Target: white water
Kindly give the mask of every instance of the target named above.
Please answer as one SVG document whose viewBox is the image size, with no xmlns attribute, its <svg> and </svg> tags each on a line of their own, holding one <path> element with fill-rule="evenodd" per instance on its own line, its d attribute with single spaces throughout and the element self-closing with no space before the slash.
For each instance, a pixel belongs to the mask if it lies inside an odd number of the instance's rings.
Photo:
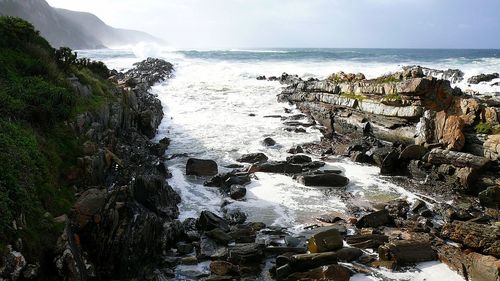
<svg viewBox="0 0 500 281">
<path fill-rule="evenodd" d="M 163 57 L 175 64 L 175 78 L 153 88 L 153 92 L 158 95 L 164 106 L 165 116 L 156 138 L 169 137 L 172 141 L 167 154 L 187 153 L 191 157 L 213 159 L 219 163 L 219 172 L 230 171 L 223 166 L 236 163 L 235 159 L 245 153 L 264 152 L 271 160 L 283 160 L 289 155 L 285 152 L 294 145 L 319 140 L 322 134 L 315 128 L 307 128 L 307 135 L 284 131 L 284 126 L 279 118 L 264 118 L 265 114 L 286 116 L 298 113 L 285 114 L 283 109 L 289 105 L 277 103 L 276 96 L 282 87 L 276 82 L 258 81 L 254 78 L 260 75 L 279 75 L 284 71 L 306 77 L 323 77 L 338 70 L 355 72 L 361 71 L 371 77 L 399 69 L 397 65 L 375 63 L 371 64 L 346 63 L 333 65 L 329 63 L 281 61 L 273 62 L 244 62 L 189 59 L 175 53 L 162 53 Z M 315 217 L 328 212 L 345 210 L 345 205 L 338 196 L 316 189 L 303 186 L 287 176 L 257 173 L 251 184 L 247 186 L 248 192 L 245 200 L 231 203 L 229 208 L 239 208 L 248 214 L 248 221 L 261 221 L 267 224 L 284 226 L 299 232 L 305 225 L 316 223 Z M 383 202 L 396 198 L 414 199 L 415 195 L 394 184 L 388 182 L 378 175 L 378 168 L 356 164 L 343 159 L 331 159 L 326 169 L 341 169 L 351 181 L 347 190 L 362 201 Z M 186 156 L 169 160 L 168 165 L 173 176 L 168 182 L 182 197 L 180 220 L 198 216 L 202 209 L 220 213 L 220 207 L 224 200 L 217 189 L 203 186 L 204 179 L 185 175 Z M 380 270 L 380 274 L 387 280 L 464 280 L 441 263 L 423 263 L 415 271 L 398 273 Z M 116 69 L 129 68 L 137 58 L 110 58 L 106 63 Z M 275 147 L 265 147 L 259 142 L 266 137 L 272 137 L 279 144 Z M 357 274 L 351 280 L 381 280 L 374 277 Z"/>
</svg>

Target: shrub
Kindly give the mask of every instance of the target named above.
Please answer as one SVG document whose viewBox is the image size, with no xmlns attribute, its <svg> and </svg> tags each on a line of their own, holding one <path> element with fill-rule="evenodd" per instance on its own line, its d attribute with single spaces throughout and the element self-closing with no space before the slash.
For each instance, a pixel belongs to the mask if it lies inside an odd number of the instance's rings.
<svg viewBox="0 0 500 281">
<path fill-rule="evenodd" d="M 485 122 L 481 122 L 475 126 L 476 133 L 481 134 L 488 134 L 492 133 L 492 128 L 491 124 Z"/>
</svg>

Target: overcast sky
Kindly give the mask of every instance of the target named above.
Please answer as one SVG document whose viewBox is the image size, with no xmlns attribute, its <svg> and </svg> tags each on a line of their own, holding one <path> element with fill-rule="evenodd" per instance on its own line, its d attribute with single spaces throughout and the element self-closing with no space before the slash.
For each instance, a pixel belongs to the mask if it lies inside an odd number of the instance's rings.
<svg viewBox="0 0 500 281">
<path fill-rule="evenodd" d="M 432 48 L 500 48 L 500 0 L 104 0 L 47 0 L 52 6 L 94 13 L 111 26 L 145 31 L 165 40 L 173 47 L 203 48 L 302 47 L 355 47 Z"/>
</svg>

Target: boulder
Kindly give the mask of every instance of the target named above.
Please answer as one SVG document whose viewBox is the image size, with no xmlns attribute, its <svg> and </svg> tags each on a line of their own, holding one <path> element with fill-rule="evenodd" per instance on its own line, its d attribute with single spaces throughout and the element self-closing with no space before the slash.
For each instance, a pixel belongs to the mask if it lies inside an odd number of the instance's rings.
<svg viewBox="0 0 500 281">
<path fill-rule="evenodd" d="M 94 215 L 98 214 L 98 213 L 104 205 L 106 201 L 106 196 L 107 192 L 105 190 L 93 189 L 88 189 L 80 195 L 76 202 L 74 206 L 74 210 L 76 215 L 76 219 L 79 225 L 83 228 L 89 221 L 93 220 Z"/>
<path fill-rule="evenodd" d="M 499 73 L 492 73 L 490 74 L 482 74 L 474 76 L 473 76 L 467 80 L 468 83 L 473 84 L 478 84 L 482 82 L 488 82 L 494 79 L 499 78 Z"/>
<path fill-rule="evenodd" d="M 500 160 L 500 135 L 492 135 L 494 136 L 489 136 L 487 140 L 485 141 L 483 145 L 485 158 L 495 161 L 496 160 Z"/>
<path fill-rule="evenodd" d="M 168 184 L 165 180 L 157 176 L 138 176 L 133 185 L 133 191 L 134 199 L 148 209 L 163 218 L 176 218 L 178 215 L 178 210 L 177 205 L 180 201 L 180 197 Z"/>
<path fill-rule="evenodd" d="M 251 163 L 251 164 L 267 162 L 268 158 L 264 153 L 252 153 L 250 154 L 246 154 L 241 156 L 237 161 L 243 163 Z"/>
<path fill-rule="evenodd" d="M 448 265 L 452 269 L 471 280 L 478 281 L 489 281 L 491 280 L 496 281 L 500 280 L 500 260 L 492 256 L 482 255 L 478 253 L 467 251 L 463 251 L 459 248 L 449 245 L 443 245 L 437 249 L 440 261 Z"/>
<path fill-rule="evenodd" d="M 253 243 L 243 243 L 241 244 L 236 244 L 230 247 L 228 260 L 233 263 L 241 265 L 242 264 L 255 263 L 259 263 L 264 256 L 263 250 L 261 245 Z"/>
<path fill-rule="evenodd" d="M 357 235 L 347 236 L 346 239 L 346 243 L 353 247 L 364 249 L 375 249 L 389 241 L 389 240 L 388 236 L 380 234 L 367 234 L 363 235 Z"/>
<path fill-rule="evenodd" d="M 437 148 L 430 150 L 427 161 L 432 164 L 437 165 L 446 164 L 450 164 L 456 167 L 468 167 L 476 169 L 480 169 L 489 164 L 490 160 L 486 158 L 478 156 L 473 155 L 468 153 L 458 152 L 448 150 L 444 150 Z"/>
<path fill-rule="evenodd" d="M 337 255 L 333 252 L 326 252 L 322 253 L 300 254 L 291 256 L 289 264 L 294 271 L 305 271 L 321 266 L 329 265 L 333 264 L 337 264 Z"/>
<path fill-rule="evenodd" d="M 238 275 L 238 267 L 229 262 L 223 261 L 212 261 L 210 264 L 210 270 L 213 274 L 221 276 L 227 276 Z"/>
<path fill-rule="evenodd" d="M 295 155 L 287 157 L 286 161 L 289 163 L 294 164 L 303 164 L 312 162 L 312 161 L 311 157 L 304 155 Z"/>
<path fill-rule="evenodd" d="M 379 211 L 368 214 L 362 217 L 357 221 L 356 226 L 358 228 L 372 227 L 376 227 L 393 224 L 393 218 L 390 216 L 389 211 L 384 209 Z"/>
<path fill-rule="evenodd" d="M 266 163 L 253 165 L 249 170 L 249 174 L 250 173 L 260 172 L 271 173 L 293 174 L 302 172 L 302 166 L 300 165 L 292 164 L 288 163 L 285 161 L 274 161 L 272 162 L 268 162 Z"/>
<path fill-rule="evenodd" d="M 191 158 L 187 160 L 186 169 L 186 175 L 205 176 L 213 176 L 217 174 L 218 172 L 218 167 L 216 162 L 212 160 L 208 160 Z"/>
<path fill-rule="evenodd" d="M 222 245 L 226 245 L 229 244 L 230 241 L 233 240 L 231 236 L 227 233 L 220 229 L 216 228 L 215 229 L 208 231 L 205 232 L 206 235 L 214 240 L 218 243 Z"/>
<path fill-rule="evenodd" d="M 216 241 L 206 236 L 202 236 L 200 240 L 200 248 L 198 254 L 198 258 L 201 259 L 225 259 L 228 255 L 228 250 L 226 246 L 218 244 Z"/>
<path fill-rule="evenodd" d="M 205 231 L 209 231 L 216 228 L 220 229 L 224 231 L 229 231 L 229 227 L 228 222 L 224 219 L 213 213 L 209 211 L 202 211 L 198 220 L 196 224 L 198 229 Z"/>
<path fill-rule="evenodd" d="M 343 241 L 342 237 L 340 233 L 337 229 L 331 228 L 314 234 L 309 238 L 308 243 L 308 248 L 309 252 L 314 253 L 319 253 L 333 251 L 337 250 L 343 247 Z"/>
<path fill-rule="evenodd" d="M 231 224 L 242 224 L 246 221 L 247 217 L 246 213 L 245 213 L 239 209 L 228 209 L 230 210 L 226 210 L 224 214 L 224 218 Z"/>
<path fill-rule="evenodd" d="M 499 209 L 500 209 L 500 186 L 493 186 L 489 187 L 485 190 L 479 193 L 479 198 L 481 205 L 488 208 Z"/>
<path fill-rule="evenodd" d="M 385 260 L 390 260 L 395 261 L 400 266 L 412 264 L 428 261 L 432 261 L 437 259 L 437 254 L 431 247 L 430 243 L 423 241 L 398 240 L 387 243 L 379 248 L 378 251 L 380 259 Z"/>
<path fill-rule="evenodd" d="M 408 146 L 400 153 L 399 158 L 401 160 L 420 160 L 428 151 L 424 146 L 418 145 L 414 144 L 416 145 L 410 145 Z"/>
<path fill-rule="evenodd" d="M 351 262 L 356 260 L 363 255 L 363 251 L 357 248 L 343 248 L 335 252 L 339 261 L 344 262 Z"/>
<path fill-rule="evenodd" d="M 264 146 L 272 146 L 276 145 L 276 141 L 273 139 L 269 137 L 268 137 L 266 138 L 262 141 L 262 142 Z"/>
<path fill-rule="evenodd" d="M 500 258 L 500 228 L 496 226 L 487 225 L 470 222 L 454 221 L 444 225 L 441 231 L 441 237 L 447 239 L 460 243 L 467 247 L 471 248 L 482 253 Z"/>
<path fill-rule="evenodd" d="M 304 175 L 297 177 L 298 181 L 306 186 L 314 186 L 335 187 L 344 187 L 349 183 L 349 179 L 341 175 L 334 173 L 327 173 L 323 174 Z"/>
<path fill-rule="evenodd" d="M 304 152 L 304 151 L 302 147 L 300 146 L 296 146 L 291 148 L 287 151 L 287 152 L 291 154 L 305 153 Z"/>
<path fill-rule="evenodd" d="M 465 125 L 464 120 L 458 116 L 452 115 L 447 118 L 445 124 L 441 141 L 445 146 L 448 150 L 461 151 L 465 144 L 465 136 L 463 132 L 463 129 Z"/>
<path fill-rule="evenodd" d="M 192 243 L 178 242 L 176 245 L 177 252 L 182 255 L 186 255 L 192 253 L 194 249 L 194 247 Z"/>
<path fill-rule="evenodd" d="M 337 264 L 333 264 L 335 265 L 324 266 L 313 269 L 306 272 L 300 272 L 294 273 L 290 275 L 284 280 L 288 281 L 305 280 L 318 280 L 341 281 L 350 281 L 351 271 L 347 268 Z"/>
<path fill-rule="evenodd" d="M 230 230 L 229 234 L 236 243 L 251 243 L 255 242 L 256 236 L 256 232 L 254 228 L 252 226 L 248 225 L 237 225 L 232 227 L 231 228 L 231 232 Z"/>
<path fill-rule="evenodd" d="M 238 185 L 232 185 L 230 189 L 230 197 L 234 200 L 239 200 L 245 197 L 247 191 L 246 188 Z"/>
</svg>

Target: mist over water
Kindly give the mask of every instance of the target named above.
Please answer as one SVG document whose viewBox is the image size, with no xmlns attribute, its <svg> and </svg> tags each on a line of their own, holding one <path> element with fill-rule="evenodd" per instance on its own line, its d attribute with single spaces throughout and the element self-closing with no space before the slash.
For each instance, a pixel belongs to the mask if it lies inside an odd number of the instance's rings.
<svg viewBox="0 0 500 281">
<path fill-rule="evenodd" d="M 459 68 L 465 73 L 465 80 L 474 74 L 496 72 L 500 71 L 500 50 L 390 50 L 372 49 L 302 49 L 236 50 L 212 51 L 150 49 L 145 46 L 139 46 L 134 49 L 82 51 L 78 54 L 103 61 L 111 68 L 122 70 L 131 67 L 134 62 L 149 56 L 161 57 L 173 63 L 176 70 L 174 78 L 154 87 L 152 91 L 159 97 L 164 107 L 165 117 L 159 129 L 157 139 L 168 137 L 172 141 L 166 155 L 184 154 L 190 157 L 213 159 L 219 164 L 219 172 L 231 171 L 223 166 L 236 163 L 236 159 L 246 153 L 264 152 L 271 160 L 283 160 L 290 155 L 286 152 L 291 146 L 320 140 L 321 134 L 318 128 L 312 127 L 305 128 L 307 133 L 286 132 L 282 119 L 265 117 L 271 115 L 289 116 L 300 113 L 287 104 L 277 103 L 276 98 L 283 86 L 277 82 L 259 81 L 255 78 L 260 75 L 278 76 L 285 72 L 307 78 L 311 77 L 324 78 L 336 71 L 362 72 L 370 79 L 386 73 L 399 70 L 401 66 L 415 64 L 438 69 Z M 288 176 L 258 173 L 247 188 L 246 200 L 236 202 L 223 198 L 217 189 L 203 186 L 204 179 L 185 175 L 186 156 L 181 156 L 168 161 L 168 166 L 173 176 L 168 182 L 182 197 L 180 220 L 199 216 L 200 211 L 207 209 L 220 214 L 223 200 L 231 201 L 227 208 L 237 208 L 247 213 L 249 221 L 261 221 L 267 224 L 287 227 L 293 232 L 299 232 L 304 226 L 316 223 L 315 216 L 334 211 L 346 211 L 346 205 L 338 194 L 315 188 L 305 187 Z M 351 180 L 346 190 L 361 201 L 384 202 L 398 198 L 415 199 L 416 195 L 380 176 L 377 167 L 365 166 L 340 158 L 331 158 L 324 169 L 339 169 Z M 409 272 L 393 273 L 382 271 L 380 279 L 357 275 L 351 280 L 444 280 L 464 280 L 444 265 L 436 262 L 423 264 Z M 487 84 L 476 85 L 473 89 L 484 94 L 500 92 L 500 88 L 490 86 L 494 81 Z M 260 142 L 266 137 L 272 137 L 279 144 L 274 147 L 265 147 Z M 464 89 L 470 87 L 465 83 L 458 83 Z M 285 113 L 284 107 L 292 109 L 292 113 Z"/>
</svg>

